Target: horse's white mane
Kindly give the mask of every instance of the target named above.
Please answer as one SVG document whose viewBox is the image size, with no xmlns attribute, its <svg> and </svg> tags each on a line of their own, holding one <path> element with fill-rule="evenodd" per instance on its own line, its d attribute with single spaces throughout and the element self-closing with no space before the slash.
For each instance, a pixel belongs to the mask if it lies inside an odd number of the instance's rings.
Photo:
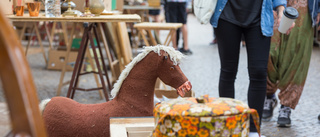
<svg viewBox="0 0 320 137">
<path fill-rule="evenodd" d="M 114 87 L 111 92 L 111 94 L 114 98 L 117 95 L 123 82 L 129 74 L 133 67 L 139 62 L 147 55 L 150 53 L 148 52 L 155 51 L 153 52 L 158 53 L 159 56 L 161 56 L 160 51 L 163 50 L 170 56 L 171 61 L 173 61 L 173 64 L 176 65 L 180 62 L 183 57 L 183 54 L 172 47 L 161 45 L 156 45 L 158 46 L 154 46 L 144 47 L 144 51 L 136 56 L 125 68 L 121 73 L 117 81 L 114 85 Z"/>
</svg>

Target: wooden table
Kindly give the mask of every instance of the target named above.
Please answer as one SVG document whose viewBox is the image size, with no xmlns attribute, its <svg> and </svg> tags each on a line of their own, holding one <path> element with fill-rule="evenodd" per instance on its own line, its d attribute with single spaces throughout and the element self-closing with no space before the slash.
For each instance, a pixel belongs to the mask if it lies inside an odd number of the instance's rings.
<svg viewBox="0 0 320 137">
<path fill-rule="evenodd" d="M 142 37 L 146 45 L 146 46 L 150 46 L 150 45 L 146 38 L 144 34 L 145 34 L 144 31 L 147 31 L 147 34 L 151 40 L 153 46 L 154 45 L 161 44 L 163 43 L 157 43 L 155 39 L 152 35 L 151 30 L 168 30 L 170 31 L 166 38 L 165 42 L 163 44 L 169 46 L 169 43 L 172 42 L 173 37 L 175 34 L 177 29 L 182 27 L 183 24 L 181 23 L 160 23 L 142 22 L 144 23 L 139 23 L 134 25 L 134 29 L 135 28 L 139 31 L 138 34 L 139 36 L 139 33 Z M 173 43 L 171 44 L 175 45 L 177 44 Z"/>
<path fill-rule="evenodd" d="M 31 17 L 27 14 L 23 16 L 8 15 L 7 17 L 12 21 L 15 22 L 35 22 L 46 21 L 61 22 L 62 24 L 63 34 L 67 49 L 66 56 L 64 63 L 64 65 L 60 78 L 59 85 L 57 91 L 57 95 L 60 95 L 61 89 L 63 85 L 69 84 L 69 82 L 63 82 L 64 76 L 66 71 L 66 67 L 68 60 L 69 55 L 71 48 L 72 40 L 68 40 L 68 36 L 66 24 L 67 22 L 71 22 L 74 23 L 74 27 L 76 26 L 75 23 L 82 23 L 86 22 L 91 23 L 97 23 L 97 27 L 102 37 L 103 44 L 105 45 L 106 54 L 108 59 L 109 64 L 113 64 L 112 59 L 111 61 L 111 56 L 107 43 L 103 29 L 100 23 L 109 22 L 140 22 L 141 20 L 140 16 L 135 14 L 117 15 L 102 15 L 95 17 L 46 17 L 42 15 L 40 15 L 37 17 Z M 110 65 L 110 68 L 113 75 L 115 72 L 114 68 L 112 68 L 112 65 Z M 72 28 L 71 33 L 70 35 L 73 36 L 74 34 L 74 28 Z M 100 83 L 103 84 L 105 83 Z"/>
<path fill-rule="evenodd" d="M 149 12 L 147 11 L 152 10 L 160 10 L 161 8 L 161 6 L 157 7 L 154 7 L 142 5 L 124 5 L 123 8 L 123 10 L 127 12 L 129 14 L 133 14 L 131 13 L 135 10 L 139 12 L 136 13 L 139 14 L 141 17 L 141 22 L 149 21 Z M 145 13 L 145 18 L 143 18 L 144 16 Z"/>
</svg>

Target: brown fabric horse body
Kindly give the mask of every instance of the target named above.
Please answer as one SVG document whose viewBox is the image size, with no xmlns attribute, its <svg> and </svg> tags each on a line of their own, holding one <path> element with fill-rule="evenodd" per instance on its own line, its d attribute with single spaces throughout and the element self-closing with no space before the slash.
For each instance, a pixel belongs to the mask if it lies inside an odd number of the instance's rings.
<svg viewBox="0 0 320 137">
<path fill-rule="evenodd" d="M 170 47 L 160 46 L 155 46 L 153 47 L 146 47 L 144 52 L 140 53 L 123 71 L 112 92 L 115 97 L 112 101 L 99 104 L 81 104 L 68 98 L 62 97 L 54 97 L 47 103 L 43 111 L 43 116 L 49 136 L 59 137 L 66 136 L 84 136 L 88 137 L 99 136 L 110 136 L 109 121 L 110 117 L 128 117 L 151 116 L 153 115 L 153 110 L 154 106 L 153 102 L 154 98 L 154 91 L 156 80 L 158 77 L 165 83 L 179 90 L 179 92 L 191 90 L 191 84 L 182 72 L 178 65 L 178 62 L 181 58 L 182 54 Z"/>
</svg>

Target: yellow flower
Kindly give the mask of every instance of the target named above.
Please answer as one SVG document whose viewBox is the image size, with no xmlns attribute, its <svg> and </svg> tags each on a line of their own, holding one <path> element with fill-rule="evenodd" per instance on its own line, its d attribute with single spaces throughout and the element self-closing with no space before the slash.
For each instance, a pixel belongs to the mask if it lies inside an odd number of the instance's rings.
<svg viewBox="0 0 320 137">
<path fill-rule="evenodd" d="M 209 134 L 208 130 L 204 129 L 201 128 L 197 133 L 199 136 L 200 137 L 208 137 L 209 135 Z"/>
<path fill-rule="evenodd" d="M 178 132 L 178 136 L 182 136 L 185 137 L 187 135 L 187 131 L 182 129 L 183 130 L 179 130 Z"/>
<path fill-rule="evenodd" d="M 197 132 L 197 127 L 193 126 L 191 126 L 187 129 L 188 133 L 189 134 L 193 135 L 197 134 L 198 130 Z"/>
<path fill-rule="evenodd" d="M 228 119 L 227 117 L 226 123 L 226 127 L 227 125 L 228 129 L 232 129 L 236 127 L 237 120 L 236 122 L 235 117 L 229 117 Z"/>
</svg>

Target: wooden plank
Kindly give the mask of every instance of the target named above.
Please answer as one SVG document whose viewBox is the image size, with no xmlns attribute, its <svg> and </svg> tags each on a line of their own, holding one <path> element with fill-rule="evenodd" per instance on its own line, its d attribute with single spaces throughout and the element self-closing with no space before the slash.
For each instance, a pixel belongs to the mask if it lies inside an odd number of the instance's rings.
<svg viewBox="0 0 320 137">
<path fill-rule="evenodd" d="M 154 10 L 161 9 L 161 6 L 158 6 L 154 7 L 150 6 L 136 5 L 132 6 L 128 5 L 124 5 L 123 8 L 123 9 L 128 10 Z"/>
<path fill-rule="evenodd" d="M 161 30 L 176 29 L 180 28 L 180 26 L 181 28 L 183 24 L 181 23 L 163 23 L 147 22 L 141 22 L 143 23 L 138 23 L 134 25 L 134 28 L 142 29 L 146 29 Z"/>
<path fill-rule="evenodd" d="M 73 17 L 69 16 L 65 17 L 59 16 L 61 17 L 45 17 L 44 14 L 42 14 L 37 17 L 30 17 L 29 14 L 24 14 L 24 16 L 7 15 L 6 17 L 10 19 L 12 21 L 34 22 L 41 21 L 48 21 L 67 22 L 140 22 L 141 20 L 140 16 L 136 14 L 131 14 L 113 15 L 102 15 L 95 17 Z"/>
<path fill-rule="evenodd" d="M 116 29 L 117 29 L 120 48 L 120 50 L 122 57 L 123 61 L 123 65 L 126 65 L 130 63 L 133 57 L 132 53 L 131 46 L 126 25 L 124 22 L 119 22 Z"/>
<path fill-rule="evenodd" d="M 155 123 L 154 122 L 154 118 L 152 117 L 131 117 L 127 118 L 117 117 L 111 117 L 110 120 L 110 137 L 146 137 L 150 136 L 154 128 Z"/>
<path fill-rule="evenodd" d="M 111 117 L 110 120 L 110 124 L 132 124 L 143 123 L 147 123 L 154 122 L 154 117 Z"/>
</svg>

